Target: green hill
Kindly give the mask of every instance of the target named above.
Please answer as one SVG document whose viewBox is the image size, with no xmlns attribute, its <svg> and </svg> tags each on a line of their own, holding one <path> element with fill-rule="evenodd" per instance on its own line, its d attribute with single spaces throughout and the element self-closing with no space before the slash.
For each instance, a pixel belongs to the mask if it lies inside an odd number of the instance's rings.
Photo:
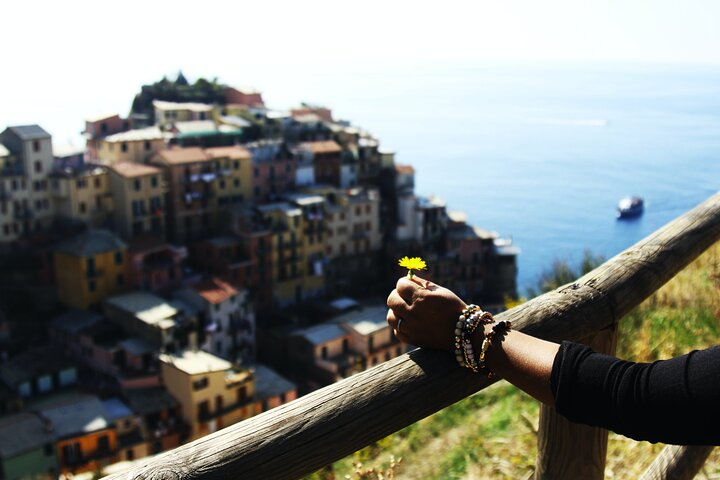
<svg viewBox="0 0 720 480">
<path fill-rule="evenodd" d="M 313 479 L 350 478 L 447 479 L 532 478 L 536 454 L 536 437 L 539 405 L 536 401 L 506 382 L 500 382 L 402 430 L 312 475 Z M 718 343 L 720 328 L 720 244 L 716 244 L 645 302 L 622 320 L 619 331 L 618 357 L 644 362 L 670 357 Z M 605 478 L 637 478 L 665 445 L 638 442 L 610 433 Z M 720 471 L 720 449 L 715 449 L 697 478 L 717 478 Z M 391 462 L 401 458 L 400 463 L 391 468 Z"/>
</svg>

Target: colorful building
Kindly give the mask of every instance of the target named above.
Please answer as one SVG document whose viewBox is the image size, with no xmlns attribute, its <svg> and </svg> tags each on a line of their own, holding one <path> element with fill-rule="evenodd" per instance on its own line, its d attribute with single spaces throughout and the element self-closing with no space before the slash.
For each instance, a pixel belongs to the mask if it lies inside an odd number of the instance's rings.
<svg viewBox="0 0 720 480">
<path fill-rule="evenodd" d="M 127 277 L 127 251 L 126 244 L 110 231 L 102 229 L 90 229 L 77 236 L 58 245 L 53 252 L 54 273 L 58 291 L 59 300 L 67 306 L 84 309 L 98 304 L 108 296 L 125 290 Z"/>
<path fill-rule="evenodd" d="M 51 136 L 37 125 L 7 127 L 0 135 L 0 246 L 6 245 L 17 240 L 22 236 L 50 228 L 54 215 L 49 180 L 54 161 Z"/>
<path fill-rule="evenodd" d="M 164 238 L 165 232 L 165 197 L 166 189 L 163 177 L 162 170 L 154 166 L 129 162 L 119 162 L 109 165 L 109 185 L 115 204 L 115 229 L 124 239 L 145 234 L 151 234 L 160 238 Z"/>
<path fill-rule="evenodd" d="M 46 422 L 38 414 L 28 412 L 0 417 L 0 478 L 7 479 L 32 478 L 43 479 L 56 479 L 59 470 L 56 456 L 55 439 Z"/>
<path fill-rule="evenodd" d="M 107 168 L 97 165 L 83 164 L 75 168 L 68 168 L 61 170 L 56 170 L 52 173 L 51 180 L 53 203 L 56 215 L 60 218 L 81 222 L 94 227 L 109 227 L 114 210 L 113 198 L 110 192 Z"/>
<path fill-rule="evenodd" d="M 349 185 L 343 185 L 341 180 L 343 161 L 342 149 L 340 145 L 333 140 L 319 141 L 305 142 L 298 145 L 297 150 L 299 155 L 306 159 L 308 158 L 312 159 L 314 169 L 315 183 L 324 184 L 340 187 L 351 186 Z M 347 179 L 344 183 L 348 183 Z"/>
<path fill-rule="evenodd" d="M 186 350 L 173 354 L 160 354 L 161 372 L 164 386 L 180 403 L 184 420 L 190 427 L 190 440 L 195 439 L 250 417 L 254 414 L 253 397 L 255 392 L 254 377 L 249 370 L 236 368 L 231 362 L 201 350 Z"/>
<path fill-rule="evenodd" d="M 275 201 L 283 194 L 294 190 L 296 184 L 297 156 L 284 142 L 277 140 L 263 140 L 244 145 L 252 153 L 252 178 L 253 198 L 256 205 Z"/>
<path fill-rule="evenodd" d="M 186 247 L 167 243 L 157 236 L 148 235 L 135 237 L 128 241 L 128 254 L 129 258 L 128 273 L 129 284 L 134 289 L 150 291 L 156 293 L 168 293 L 181 285 L 185 279 L 183 267 L 188 255 Z"/>
<path fill-rule="evenodd" d="M 183 122 L 201 120 L 210 120 L 214 119 L 215 113 L 215 108 L 211 105 L 200 103 L 186 102 L 182 103 L 157 100 L 153 101 L 155 125 L 162 127 L 169 126 L 179 122 Z"/>
<path fill-rule="evenodd" d="M 239 290 L 228 283 L 218 278 L 211 278 L 194 284 L 177 292 L 175 296 L 197 308 L 201 313 L 205 335 L 205 341 L 200 345 L 202 349 L 219 357 L 248 364 L 254 363 L 255 353 L 255 315 L 246 290 Z"/>
<path fill-rule="evenodd" d="M 166 144 L 172 136 L 171 134 L 164 132 L 159 128 L 155 126 L 129 130 L 107 136 L 96 140 L 97 150 L 97 162 L 102 164 L 109 165 L 120 162 L 125 162 L 144 163 L 149 159 L 157 152 L 165 148 Z"/>
<path fill-rule="evenodd" d="M 78 395 L 38 409 L 39 413 L 43 418 L 56 441 L 59 468 L 62 473 L 77 473 L 93 471 L 117 460 L 117 432 L 107 417 L 107 413 L 102 403 L 97 397 L 90 395 Z"/>
</svg>

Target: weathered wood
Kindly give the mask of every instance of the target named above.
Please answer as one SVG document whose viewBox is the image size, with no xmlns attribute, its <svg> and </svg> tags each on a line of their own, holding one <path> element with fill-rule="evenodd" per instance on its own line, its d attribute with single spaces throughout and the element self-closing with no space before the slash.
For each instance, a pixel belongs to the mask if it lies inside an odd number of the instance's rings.
<svg viewBox="0 0 720 480">
<path fill-rule="evenodd" d="M 604 478 L 608 433 L 606 429 L 573 423 L 557 413 L 554 408 L 541 403 L 538 434 L 538 449 L 535 476 L 536 480 L 572 479 L 599 480 Z M 615 354 L 617 340 L 617 325 L 613 325 L 581 341 L 601 353 Z"/>
<path fill-rule="evenodd" d="M 667 445 L 643 474 L 640 480 L 692 480 L 699 471 L 714 448 L 713 446 L 681 446 Z"/>
<path fill-rule="evenodd" d="M 312 472 L 455 402 L 487 386 L 489 381 L 456 366 L 451 355 L 444 352 L 416 350 L 407 354 L 262 414 L 185 445 L 152 460 L 134 471 L 109 478 L 238 478 L 297 478 Z M 502 314 L 498 318 L 512 320 L 515 327 L 534 335 L 556 341 L 567 339 L 579 340 L 616 323 L 620 318 L 663 284 L 720 237 L 720 196 L 716 195 L 574 283 L 539 297 Z"/>
</svg>

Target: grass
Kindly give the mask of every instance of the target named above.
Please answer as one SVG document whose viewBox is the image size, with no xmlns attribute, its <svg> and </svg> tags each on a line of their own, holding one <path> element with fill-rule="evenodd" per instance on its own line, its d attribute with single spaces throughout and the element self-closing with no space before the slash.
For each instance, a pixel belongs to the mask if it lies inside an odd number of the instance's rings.
<svg viewBox="0 0 720 480">
<path fill-rule="evenodd" d="M 321 471 L 307 477 L 316 480 L 354 478 L 443 479 L 532 478 L 535 463 L 537 424 L 539 405 L 535 400 L 504 381 L 494 385 L 367 447 Z M 704 348 L 718 343 L 720 330 L 720 243 L 711 248 L 620 322 L 617 355 L 622 358 L 645 362 L 679 355 L 694 349 Z M 641 475 L 665 445 L 636 441 L 611 433 L 609 437 L 605 478 L 610 479 L 635 478 Z M 715 449 L 696 479 L 720 478 L 720 449 Z M 354 464 L 362 463 L 365 474 L 359 474 Z M 402 458 L 402 462 L 391 467 L 391 458 Z"/>
</svg>

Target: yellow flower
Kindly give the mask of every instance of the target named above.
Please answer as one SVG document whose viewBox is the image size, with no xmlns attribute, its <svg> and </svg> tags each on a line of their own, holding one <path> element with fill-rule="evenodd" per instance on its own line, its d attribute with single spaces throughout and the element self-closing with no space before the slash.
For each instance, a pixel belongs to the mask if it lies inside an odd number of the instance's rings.
<svg viewBox="0 0 720 480">
<path fill-rule="evenodd" d="M 427 267 L 426 262 L 419 257 L 414 257 L 410 258 L 406 256 L 398 261 L 399 266 L 404 267 L 408 269 L 408 276 L 411 280 L 413 277 L 413 270 L 425 270 Z"/>
</svg>

